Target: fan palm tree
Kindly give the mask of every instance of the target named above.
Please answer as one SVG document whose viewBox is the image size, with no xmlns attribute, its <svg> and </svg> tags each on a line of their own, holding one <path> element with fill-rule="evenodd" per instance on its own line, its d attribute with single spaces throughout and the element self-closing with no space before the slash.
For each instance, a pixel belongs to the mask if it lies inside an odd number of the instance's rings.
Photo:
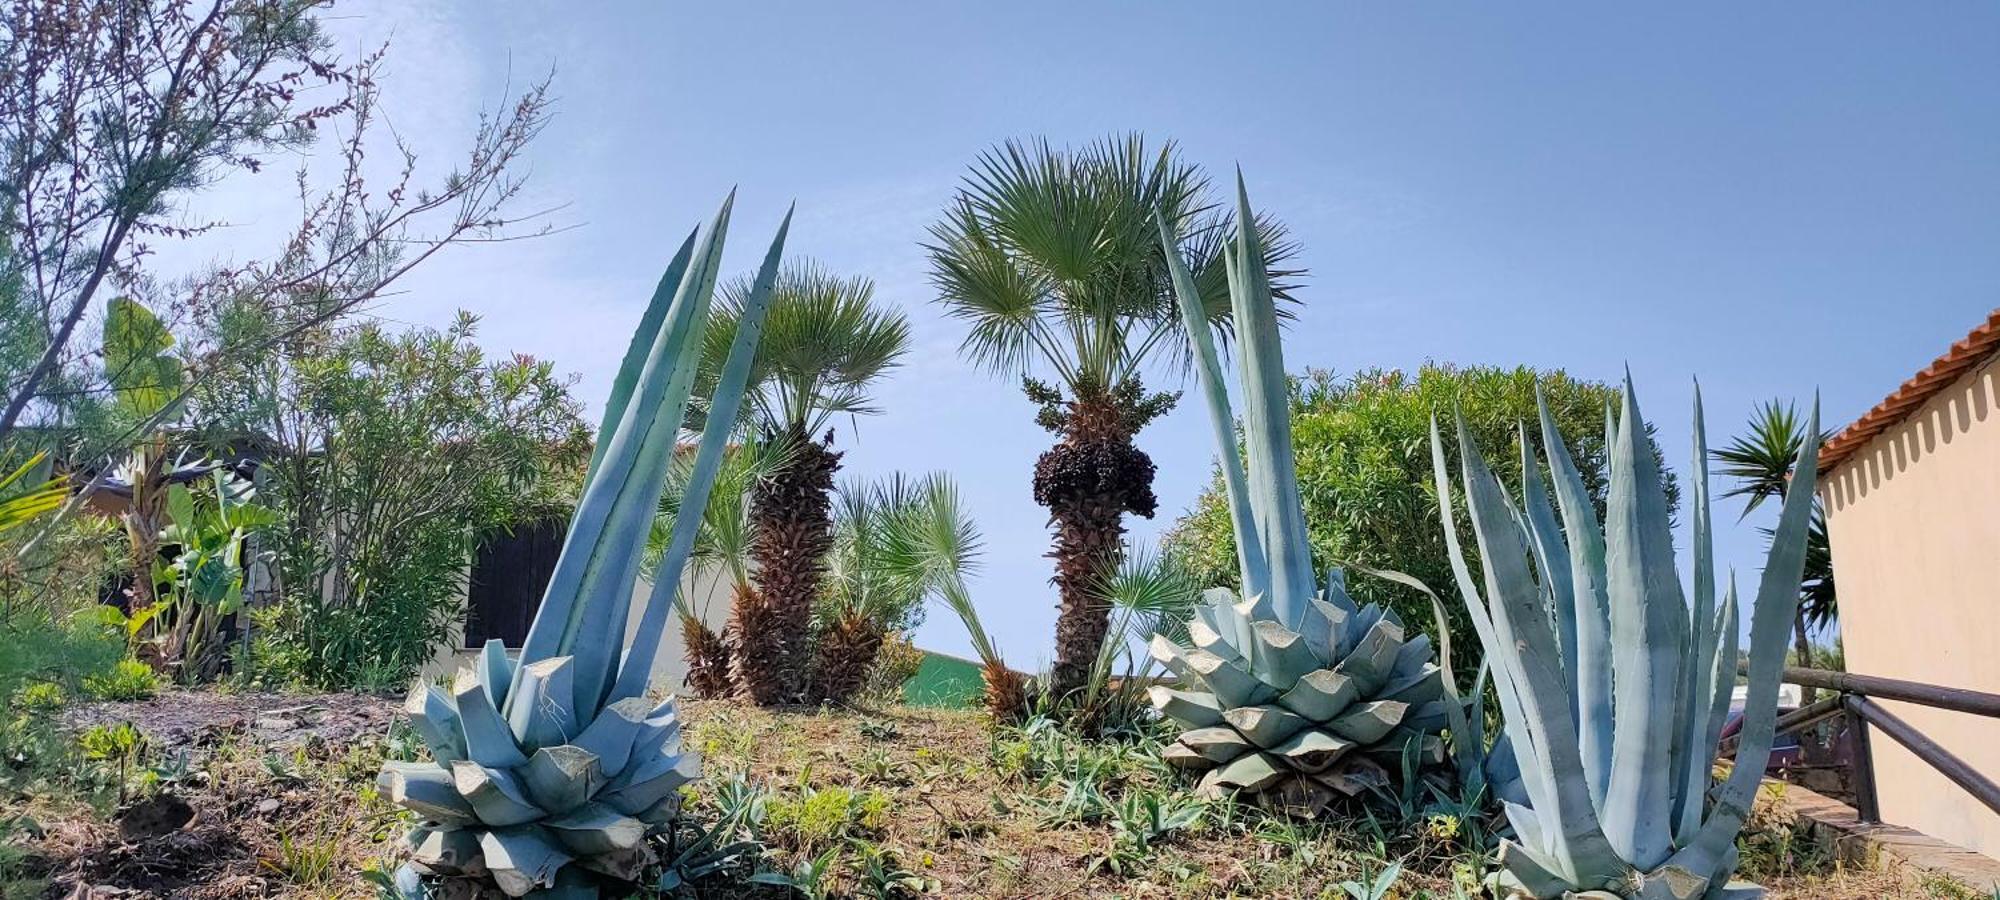
<svg viewBox="0 0 2000 900">
<path fill-rule="evenodd" d="M 1084 685 L 1110 626 L 1110 608 L 1099 587 L 1121 558 L 1124 514 L 1154 515 L 1154 464 L 1133 442 L 1138 431 L 1174 404 L 1178 394 L 1147 392 L 1140 378 L 1150 364 L 1178 373 L 1187 367 L 1187 351 L 1154 216 L 1165 216 L 1178 232 L 1212 324 L 1227 335 L 1229 275 L 1221 252 L 1237 224 L 1209 198 L 1209 180 L 1201 169 L 1182 160 L 1171 142 L 1153 151 L 1136 135 L 1071 150 L 1055 150 L 1045 141 L 1006 143 L 981 155 L 931 234 L 927 249 L 938 300 L 948 314 L 969 324 L 961 355 L 998 375 L 1021 378 L 1026 395 L 1039 407 L 1037 422 L 1059 437 L 1036 464 L 1032 490 L 1054 525 L 1055 582 L 1061 595 L 1051 692 L 1060 699 Z M 1290 301 L 1294 272 L 1278 267 L 1296 251 L 1276 223 L 1260 216 L 1257 222 L 1275 295 Z"/>
<path fill-rule="evenodd" d="M 948 585 L 958 585 L 975 566 L 981 540 L 977 528 L 961 507 L 955 485 L 943 473 L 912 480 L 900 474 L 880 483 L 843 485 L 835 521 L 834 540 L 818 617 L 816 657 L 808 698 L 816 702 L 846 702 L 862 689 L 890 630 L 907 630 L 918 622 L 926 599 L 943 596 Z"/>
<path fill-rule="evenodd" d="M 735 638 L 731 675 L 739 688 L 761 705 L 795 702 L 803 698 L 810 661 L 809 622 L 832 541 L 831 496 L 841 454 L 832 450 L 834 417 L 873 414 L 869 387 L 898 364 L 910 346 L 909 324 L 902 312 L 875 305 L 869 279 L 839 277 L 810 262 L 789 264 L 776 278 L 771 305 L 750 373 L 745 409 L 756 438 L 783 455 L 783 462 L 757 479 L 751 490 L 749 516 L 750 590 L 738 597 L 730 619 Z M 725 287 L 706 330 L 700 378 L 714 380 L 731 345 L 751 283 L 746 278 Z"/>
<path fill-rule="evenodd" d="M 700 574 L 720 570 L 730 579 L 732 604 L 741 602 L 754 591 L 749 577 L 750 530 L 748 525 L 751 491 L 759 479 L 778 469 L 785 455 L 771 444 L 751 442 L 731 447 L 715 477 L 690 556 Z M 688 688 L 696 697 L 724 697 L 734 690 L 730 668 L 736 632 L 726 624 L 720 634 L 709 625 L 708 608 L 696 604 L 684 590 L 674 596 L 674 609 L 683 635 Z M 693 474 L 695 455 L 683 453 L 675 456 L 642 562 L 649 572 L 667 548 L 680 507 Z"/>
<path fill-rule="evenodd" d="M 1723 495 L 1747 497 L 1742 517 L 1746 517 L 1768 499 L 1781 498 L 1790 477 L 1792 465 L 1803 441 L 1807 439 L 1805 427 L 1793 405 L 1774 400 L 1761 404 L 1748 423 L 1748 432 L 1733 439 L 1729 445 L 1711 453 L 1722 466 L 1722 473 L 1738 483 Z M 1801 666 L 1812 666 L 1810 629 L 1825 627 L 1838 619 L 1837 597 L 1823 506 L 1815 496 L 1808 531 L 1805 567 L 1800 586 L 1800 601 L 1794 624 L 1795 649 Z M 1824 444 L 1831 432 L 1815 436 L 1811 439 Z"/>
</svg>

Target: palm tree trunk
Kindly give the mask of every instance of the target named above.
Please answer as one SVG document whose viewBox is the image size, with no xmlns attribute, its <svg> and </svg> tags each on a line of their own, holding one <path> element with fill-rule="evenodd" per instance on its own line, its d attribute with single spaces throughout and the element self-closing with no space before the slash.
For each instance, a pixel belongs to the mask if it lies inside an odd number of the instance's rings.
<svg viewBox="0 0 2000 900">
<path fill-rule="evenodd" d="M 841 456 L 801 431 L 780 437 L 789 447 L 785 463 L 754 486 L 750 513 L 752 532 L 750 555 L 755 565 L 752 577 L 754 591 L 738 598 L 731 621 L 737 640 L 732 673 L 739 687 L 760 705 L 792 703 L 803 699 L 810 662 L 809 630 L 812 605 L 818 595 L 826 556 L 832 545 L 831 492 Z"/>
<path fill-rule="evenodd" d="M 1007 724 L 1020 721 L 1025 715 L 1028 704 L 1026 679 L 1019 673 L 1007 667 L 997 659 L 986 660 L 982 668 L 982 679 L 984 687 L 983 701 L 991 717 L 997 724 Z"/>
<path fill-rule="evenodd" d="M 685 647 L 685 657 L 688 667 L 687 683 L 691 693 L 700 698 L 714 698 L 726 696 L 731 692 L 729 640 L 732 636 L 726 628 L 724 634 L 719 635 L 699 618 L 683 614 L 680 619 Z M 740 587 L 736 595 L 739 601 L 748 591 Z"/>
<path fill-rule="evenodd" d="M 1056 560 L 1054 582 L 1060 593 L 1055 659 L 1049 686 L 1052 697 L 1060 699 L 1085 686 L 1110 626 L 1110 607 L 1101 590 L 1105 579 L 1122 557 L 1123 515 L 1129 511 L 1150 518 L 1158 506 L 1152 490 L 1155 468 L 1149 457 L 1134 446 L 1120 410 L 1107 398 L 1072 402 L 1065 426 L 1065 438 L 1038 459 L 1034 481 L 1035 500 L 1050 510 L 1050 523 L 1057 529 L 1050 557 Z"/>
<path fill-rule="evenodd" d="M 834 619 L 818 637 L 809 700 L 820 703 L 846 703 L 863 689 L 875 664 L 887 634 L 881 624 L 860 611 L 850 611 Z"/>
</svg>

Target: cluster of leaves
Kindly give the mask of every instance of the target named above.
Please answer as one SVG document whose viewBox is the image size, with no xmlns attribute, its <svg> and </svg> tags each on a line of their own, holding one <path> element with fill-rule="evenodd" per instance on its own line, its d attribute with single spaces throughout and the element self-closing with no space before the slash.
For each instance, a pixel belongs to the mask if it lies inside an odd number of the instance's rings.
<svg viewBox="0 0 2000 900">
<path fill-rule="evenodd" d="M 260 366 L 262 430 L 275 443 L 267 460 L 266 497 L 284 513 L 275 554 L 283 593 L 280 606 L 262 616 L 267 629 L 258 677 L 332 686 L 406 681 L 447 636 L 462 607 L 466 563 L 478 535 L 543 516 L 560 515 L 574 493 L 589 448 L 578 405 L 549 363 L 522 357 L 489 359 L 474 341 L 477 320 L 464 313 L 449 330 L 389 333 L 371 323 L 315 334 Z"/>
<path fill-rule="evenodd" d="M 1571 446 L 1592 495 L 1601 506 L 1604 488 L 1604 417 L 1618 390 L 1611 385 L 1574 379 L 1560 370 L 1426 364 L 1414 373 L 1368 369 L 1344 378 L 1315 369 L 1295 383 L 1291 414 L 1298 477 L 1316 572 L 1334 566 L 1357 566 L 1403 572 L 1441 591 L 1454 584 L 1439 521 L 1428 443 L 1431 418 L 1461 414 L 1480 446 L 1515 446 L 1520 423 L 1536 421 L 1535 391 L 1539 383 L 1564 434 L 1578 436 Z M 1236 587 L 1239 576 L 1229 512 L 1219 475 L 1166 537 L 1166 548 L 1202 585 Z M 1347 586 L 1357 603 L 1382 603 L 1407 622 L 1433 621 L 1429 599 L 1389 581 L 1356 577 Z M 1456 669 L 1467 674 L 1477 670 L 1477 642 L 1463 641 L 1454 647 Z M 1503 480 L 1519 479 L 1520 455 L 1495 455 L 1491 465 Z M 1473 633 L 1462 603 L 1446 602 L 1452 633 Z M 1679 492 L 1669 476 L 1669 499 L 1677 505 Z M 1463 541 L 1469 553 L 1474 545 L 1468 532 Z"/>
</svg>

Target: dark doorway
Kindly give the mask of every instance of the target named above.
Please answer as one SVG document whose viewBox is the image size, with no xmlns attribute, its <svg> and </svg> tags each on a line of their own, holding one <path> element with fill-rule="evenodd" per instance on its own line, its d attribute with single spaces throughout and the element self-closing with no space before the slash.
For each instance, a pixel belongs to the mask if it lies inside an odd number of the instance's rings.
<svg viewBox="0 0 2000 900">
<path fill-rule="evenodd" d="M 464 647 L 478 648 L 490 639 L 501 639 L 508 648 L 520 648 L 556 566 L 567 524 L 560 517 L 518 524 L 509 532 L 495 533 L 481 542 L 475 552 L 469 583 Z"/>
</svg>

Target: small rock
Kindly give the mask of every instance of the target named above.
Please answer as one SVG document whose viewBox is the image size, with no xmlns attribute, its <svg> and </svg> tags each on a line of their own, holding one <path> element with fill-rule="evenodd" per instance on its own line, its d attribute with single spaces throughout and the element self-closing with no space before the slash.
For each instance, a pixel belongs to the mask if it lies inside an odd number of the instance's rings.
<svg viewBox="0 0 2000 900">
<path fill-rule="evenodd" d="M 259 717 L 255 722 L 254 728 L 259 731 L 272 732 L 286 732 L 297 728 L 300 724 L 296 720 L 276 715 Z"/>
<path fill-rule="evenodd" d="M 256 805 L 255 809 L 258 814 L 268 816 L 274 814 L 279 811 L 282 807 L 281 801 L 275 798 L 267 798 Z"/>
</svg>

